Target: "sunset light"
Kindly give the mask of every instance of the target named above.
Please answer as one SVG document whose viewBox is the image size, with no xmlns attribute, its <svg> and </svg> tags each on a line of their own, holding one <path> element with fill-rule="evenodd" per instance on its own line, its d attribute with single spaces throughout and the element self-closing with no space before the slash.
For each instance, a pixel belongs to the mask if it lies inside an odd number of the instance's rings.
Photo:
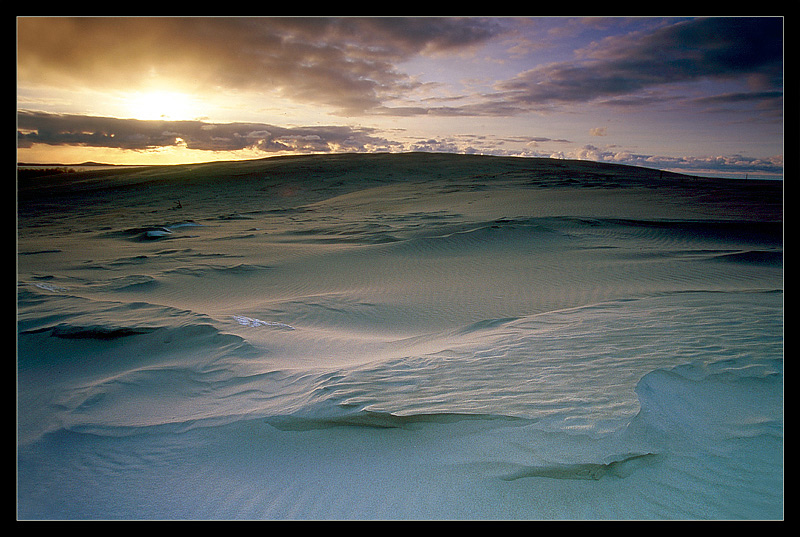
<svg viewBox="0 0 800 537">
<path fill-rule="evenodd" d="M 154 91 L 135 94 L 127 100 L 127 108 L 130 112 L 130 117 L 135 119 L 150 120 L 183 120 L 192 119 L 202 114 L 193 99 L 185 94 L 167 91 Z"/>
<path fill-rule="evenodd" d="M 81 150 L 148 151 L 175 140 L 159 136 L 165 125 L 186 142 L 175 163 L 217 160 L 219 151 L 262 156 L 291 153 L 418 151 L 592 160 L 716 175 L 781 178 L 783 171 L 783 20 L 779 17 L 704 18 L 434 17 L 21 17 L 17 19 L 17 102 L 21 134 L 18 138 L 18 157 L 25 162 L 66 145 Z M 128 138 L 79 135 L 111 120 L 137 120 L 113 125 Z"/>
</svg>

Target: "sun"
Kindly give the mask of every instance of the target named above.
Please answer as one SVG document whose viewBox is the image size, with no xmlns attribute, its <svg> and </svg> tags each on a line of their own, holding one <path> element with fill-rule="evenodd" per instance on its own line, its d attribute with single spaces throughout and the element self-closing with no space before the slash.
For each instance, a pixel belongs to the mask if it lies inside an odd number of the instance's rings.
<svg viewBox="0 0 800 537">
<path fill-rule="evenodd" d="M 195 100 L 190 96 L 184 93 L 169 91 L 149 91 L 136 93 L 127 98 L 125 106 L 130 116 L 136 119 L 149 120 L 181 120 L 190 119 L 199 115 Z"/>
</svg>

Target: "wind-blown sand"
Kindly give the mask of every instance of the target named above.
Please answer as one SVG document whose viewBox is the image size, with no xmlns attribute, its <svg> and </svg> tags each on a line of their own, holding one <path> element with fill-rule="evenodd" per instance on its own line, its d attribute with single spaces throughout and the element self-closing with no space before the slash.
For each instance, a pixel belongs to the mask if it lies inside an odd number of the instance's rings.
<svg viewBox="0 0 800 537">
<path fill-rule="evenodd" d="M 20 176 L 18 186 L 18 518 L 29 519 L 778 519 L 783 517 L 783 294 L 782 183 L 699 179 L 648 169 L 574 161 L 433 154 L 286 156 L 256 161 L 90 171 L 35 178 Z"/>
</svg>

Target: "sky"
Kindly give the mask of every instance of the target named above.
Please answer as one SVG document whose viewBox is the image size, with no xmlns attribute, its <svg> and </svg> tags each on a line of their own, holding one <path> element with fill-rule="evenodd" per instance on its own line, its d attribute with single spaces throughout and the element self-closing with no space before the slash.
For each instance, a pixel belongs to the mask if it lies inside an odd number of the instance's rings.
<svg viewBox="0 0 800 537">
<path fill-rule="evenodd" d="M 784 20 L 780 17 L 655 18 L 491 17 L 196 17 L 139 18 L 133 17 L 17 17 L 17 162 L 74 164 L 90 161 L 117 164 L 173 164 L 312 153 L 428 151 L 603 161 L 711 176 L 780 178 L 783 174 L 784 134 L 783 123 Z"/>
</svg>

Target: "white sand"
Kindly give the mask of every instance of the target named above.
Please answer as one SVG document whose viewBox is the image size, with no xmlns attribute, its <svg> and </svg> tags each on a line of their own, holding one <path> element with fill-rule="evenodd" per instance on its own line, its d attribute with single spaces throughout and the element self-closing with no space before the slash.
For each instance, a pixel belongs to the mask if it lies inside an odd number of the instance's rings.
<svg viewBox="0 0 800 537">
<path fill-rule="evenodd" d="M 18 514 L 22 519 L 774 519 L 783 517 L 783 346 L 782 185 L 775 183 L 692 179 L 643 169 L 581 162 L 420 154 L 292 157 L 247 162 L 88 172 L 20 181 L 18 225 Z"/>
</svg>

